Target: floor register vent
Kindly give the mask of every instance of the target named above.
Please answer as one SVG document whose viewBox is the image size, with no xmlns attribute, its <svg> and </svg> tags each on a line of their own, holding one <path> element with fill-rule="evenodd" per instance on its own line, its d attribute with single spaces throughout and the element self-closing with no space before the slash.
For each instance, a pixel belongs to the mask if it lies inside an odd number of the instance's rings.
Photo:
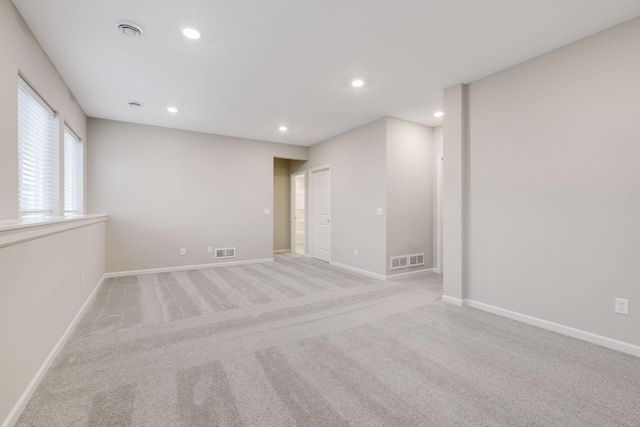
<svg viewBox="0 0 640 427">
<path fill-rule="evenodd" d="M 405 256 L 401 256 L 391 257 L 390 262 L 390 269 L 396 269 L 403 268 L 407 267 L 407 264 L 408 260 L 406 254 Z"/>
<path fill-rule="evenodd" d="M 420 253 L 422 254 L 413 254 L 408 256 L 409 258 L 409 266 L 413 266 L 424 265 L 424 253 Z"/>
<path fill-rule="evenodd" d="M 223 258 L 230 258 L 235 257 L 235 248 L 217 248 L 215 251 L 215 257 L 216 259 Z"/>
<path fill-rule="evenodd" d="M 411 267 L 415 266 L 424 265 L 424 253 L 416 254 L 399 256 L 391 257 L 390 260 L 390 269 L 397 269 Z"/>
</svg>

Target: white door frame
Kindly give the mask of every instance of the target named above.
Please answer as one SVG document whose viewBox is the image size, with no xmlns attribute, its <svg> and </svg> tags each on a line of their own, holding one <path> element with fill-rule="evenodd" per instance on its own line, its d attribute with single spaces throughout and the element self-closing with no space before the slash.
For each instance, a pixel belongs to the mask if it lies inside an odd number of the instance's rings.
<svg viewBox="0 0 640 427">
<path fill-rule="evenodd" d="M 314 260 L 314 223 L 315 219 L 313 219 L 314 211 L 314 185 L 315 173 L 321 172 L 326 170 L 331 171 L 330 165 L 325 165 L 318 167 L 309 169 L 308 186 L 309 189 L 308 194 L 308 211 L 305 213 L 308 220 L 314 222 L 308 222 L 312 225 L 306 228 L 307 233 L 305 237 L 308 237 L 308 257 Z M 329 186 L 329 200 L 331 200 L 331 189 Z M 330 223 L 330 233 L 332 229 Z M 331 218 L 331 211 L 330 216 Z"/>
<path fill-rule="evenodd" d="M 290 208 L 291 211 L 290 216 L 290 230 L 291 242 L 290 240 L 291 253 L 296 253 L 296 222 L 295 218 L 296 212 L 296 184 L 295 182 L 297 177 L 301 176 L 305 176 L 305 185 L 307 181 L 307 171 L 305 171 L 290 173 L 290 197 L 291 195 Z M 305 233 L 305 243 L 304 254 L 307 255 L 307 232 L 308 228 L 307 219 L 307 206 L 305 206 L 305 214 L 304 223 Z M 307 197 L 307 193 L 305 190 L 305 198 Z"/>
<path fill-rule="evenodd" d="M 437 159 L 436 176 L 436 223 L 435 221 L 436 228 L 435 232 L 436 242 L 436 259 L 434 272 L 441 274 L 443 274 L 442 227 L 442 213 L 443 191 L 443 181 L 444 159 L 442 155 L 439 155 Z"/>
</svg>

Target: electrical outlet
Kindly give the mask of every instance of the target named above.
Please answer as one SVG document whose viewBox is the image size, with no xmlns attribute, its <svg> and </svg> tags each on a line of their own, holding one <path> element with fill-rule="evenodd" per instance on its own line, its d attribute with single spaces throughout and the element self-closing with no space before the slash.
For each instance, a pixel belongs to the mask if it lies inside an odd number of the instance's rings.
<svg viewBox="0 0 640 427">
<path fill-rule="evenodd" d="M 356 249 L 354 249 L 354 256 L 357 256 L 358 254 L 358 250 Z"/>
<path fill-rule="evenodd" d="M 617 298 L 615 300 L 615 312 L 619 314 L 628 315 L 629 315 L 629 301 L 625 299 Z"/>
<path fill-rule="evenodd" d="M 180 250 L 180 254 L 181 256 L 185 256 L 186 254 L 186 248 L 181 248 Z"/>
<path fill-rule="evenodd" d="M 207 252 L 208 254 L 212 254 L 213 253 L 213 249 L 211 246 L 207 248 Z"/>
</svg>

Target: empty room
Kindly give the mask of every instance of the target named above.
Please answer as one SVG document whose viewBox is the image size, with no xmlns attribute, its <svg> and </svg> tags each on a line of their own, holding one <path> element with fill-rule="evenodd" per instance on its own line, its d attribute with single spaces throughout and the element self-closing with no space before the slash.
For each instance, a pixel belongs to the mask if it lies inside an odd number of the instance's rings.
<svg viewBox="0 0 640 427">
<path fill-rule="evenodd" d="M 640 426 L 640 2 L 636 0 L 399 0 L 269 0 L 0 0 L 0 426 Z"/>
</svg>

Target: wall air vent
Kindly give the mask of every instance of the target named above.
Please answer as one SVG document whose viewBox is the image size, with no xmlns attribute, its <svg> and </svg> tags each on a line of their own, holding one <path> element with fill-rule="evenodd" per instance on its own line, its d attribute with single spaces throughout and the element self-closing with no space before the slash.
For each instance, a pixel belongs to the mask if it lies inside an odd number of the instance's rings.
<svg viewBox="0 0 640 427">
<path fill-rule="evenodd" d="M 215 258 L 230 258 L 235 257 L 235 248 L 219 248 L 215 249 Z"/>
<path fill-rule="evenodd" d="M 420 253 L 422 254 L 413 254 L 408 256 L 409 260 L 409 267 L 413 266 L 424 265 L 424 253 Z"/>
<path fill-rule="evenodd" d="M 135 23 L 128 21 L 120 21 L 117 27 L 119 31 L 120 31 L 125 35 L 129 37 L 136 37 L 140 36 L 144 34 L 144 29 L 139 25 Z"/>
<path fill-rule="evenodd" d="M 394 269 L 405 268 L 408 266 L 408 257 L 405 255 L 402 256 L 390 257 L 390 269 Z"/>
<path fill-rule="evenodd" d="M 128 105 L 133 108 L 138 108 L 142 107 L 143 104 L 141 102 L 137 101 L 134 101 L 132 100 L 127 102 Z"/>
</svg>

